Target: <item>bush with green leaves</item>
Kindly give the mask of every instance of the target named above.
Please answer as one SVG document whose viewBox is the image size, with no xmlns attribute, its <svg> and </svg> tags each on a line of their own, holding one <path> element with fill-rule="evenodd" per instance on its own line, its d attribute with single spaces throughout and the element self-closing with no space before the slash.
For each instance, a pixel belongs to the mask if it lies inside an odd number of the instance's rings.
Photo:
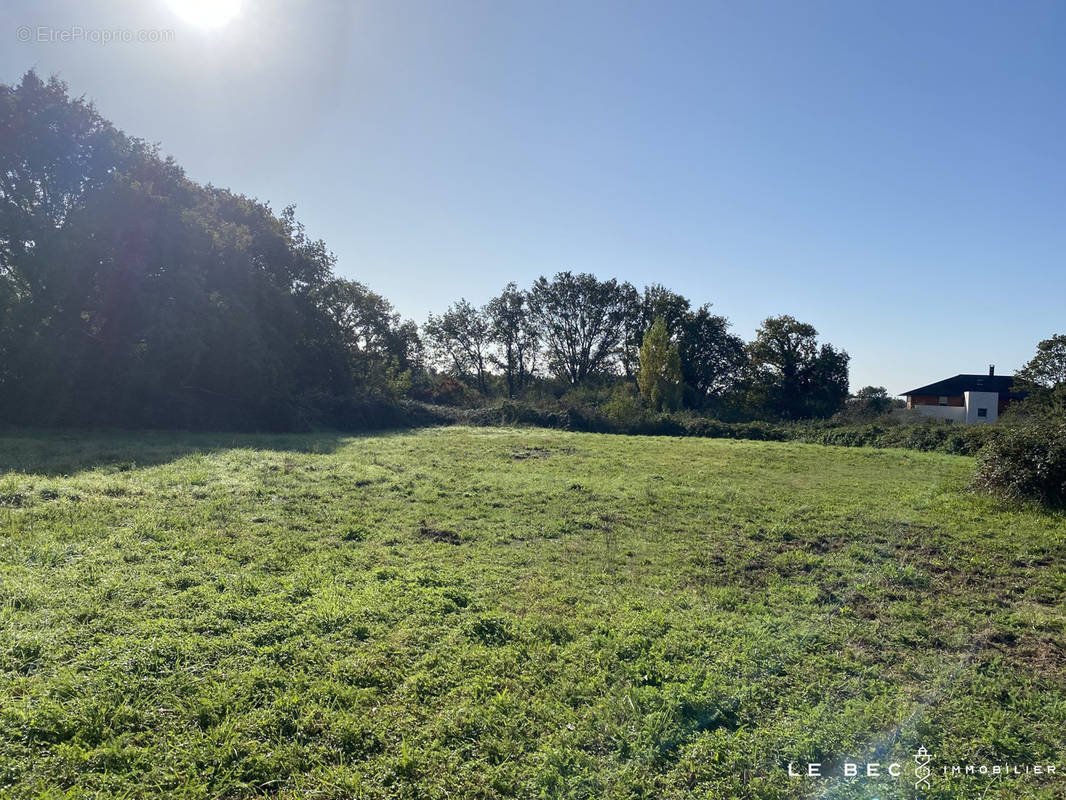
<svg viewBox="0 0 1066 800">
<path fill-rule="evenodd" d="M 1015 501 L 1035 501 L 1048 506 L 1066 507 L 1066 421 L 1043 421 L 1004 428 L 980 451 L 972 486 Z"/>
<path fill-rule="evenodd" d="M 603 413 L 612 424 L 625 428 L 638 424 L 643 421 L 646 411 L 637 390 L 629 383 L 618 385 L 603 406 Z"/>
</svg>

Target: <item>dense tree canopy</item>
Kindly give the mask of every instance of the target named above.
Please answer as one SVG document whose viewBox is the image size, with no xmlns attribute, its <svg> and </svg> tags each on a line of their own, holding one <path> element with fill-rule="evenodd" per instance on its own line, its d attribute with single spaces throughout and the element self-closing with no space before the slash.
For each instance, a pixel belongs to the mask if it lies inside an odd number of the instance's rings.
<svg viewBox="0 0 1066 800">
<path fill-rule="evenodd" d="M 51 424 L 117 424 L 213 427 L 288 427 L 317 419 L 338 400 L 357 398 L 366 389 L 370 362 L 385 361 L 399 370 L 411 367 L 413 323 L 400 335 L 375 329 L 368 297 L 332 279 L 333 258 L 322 242 L 309 239 L 289 208 L 279 215 L 255 200 L 189 181 L 177 164 L 116 130 L 83 101 L 69 98 L 61 81 L 43 82 L 31 71 L 17 87 L 0 87 L 0 347 L 3 414 L 9 419 Z M 389 316 L 392 329 L 403 327 Z"/>
<path fill-rule="evenodd" d="M 786 417 L 828 416 L 840 408 L 847 393 L 847 354 L 817 340 L 815 328 L 788 317 L 769 317 L 749 346 L 729 331 L 729 321 L 660 284 L 644 287 L 569 271 L 538 279 L 525 291 L 512 282 L 482 307 L 461 299 L 421 327 L 402 319 L 387 300 L 359 281 L 337 277 L 334 258 L 323 242 L 309 238 L 290 207 L 276 213 L 265 203 L 189 180 L 179 166 L 150 146 L 117 130 L 82 99 L 70 97 L 64 83 L 28 72 L 17 86 L 0 86 L 0 410 L 7 421 L 39 424 L 273 428 L 366 421 L 357 409 L 414 397 L 439 402 L 488 402 L 493 396 L 555 398 L 572 393 L 601 403 L 616 389 L 634 402 L 638 385 L 649 409 L 668 410 L 683 405 L 715 414 Z M 1048 380 L 1056 348 L 1043 352 L 1030 370 L 1036 380 Z"/>
<path fill-rule="evenodd" d="M 513 282 L 507 285 L 502 293 L 489 302 L 486 309 L 491 325 L 491 333 L 497 347 L 491 358 L 492 364 L 503 372 L 506 384 L 508 397 L 512 398 L 529 384 L 536 371 L 539 334 L 529 312 L 528 294 L 519 290 Z"/>
<path fill-rule="evenodd" d="M 542 276 L 534 283 L 529 296 L 531 314 L 540 331 L 547 350 L 548 364 L 554 375 L 576 385 L 593 375 L 606 371 L 612 366 L 611 360 L 621 340 L 620 322 L 623 314 L 623 293 L 615 279 L 603 281 L 588 273 L 574 274 L 568 271 L 559 273 L 550 281 Z"/>
<path fill-rule="evenodd" d="M 787 315 L 765 319 L 754 341 L 748 345 L 752 393 L 749 402 L 770 415 L 788 418 L 801 418 L 830 415 L 842 406 L 848 394 L 848 354 L 827 344 L 818 345 L 816 328 Z"/>
<path fill-rule="evenodd" d="M 727 318 L 710 313 L 710 306 L 705 304 L 694 312 L 686 313 L 680 320 L 679 346 L 683 378 L 691 407 L 702 408 L 720 400 L 737 386 L 747 365 L 747 356 L 743 340 L 729 332 L 729 324 Z"/>
<path fill-rule="evenodd" d="M 427 339 L 438 361 L 451 367 L 461 377 L 474 377 L 478 391 L 484 394 L 488 391 L 488 372 L 493 330 L 491 319 L 485 309 L 475 307 L 464 299 L 459 299 L 441 316 L 431 315 L 423 327 Z"/>
<path fill-rule="evenodd" d="M 663 319 L 668 335 L 678 337 L 689 314 L 689 300 L 659 284 L 648 286 L 641 293 L 626 282 L 620 286 L 622 305 L 620 315 L 622 337 L 619 349 L 619 360 L 625 377 L 635 378 L 639 365 L 639 352 L 645 336 L 657 319 Z"/>
<path fill-rule="evenodd" d="M 1016 377 L 1020 384 L 1030 387 L 1039 387 L 1051 389 L 1066 383 L 1066 335 L 1058 334 L 1040 342 L 1037 347 L 1037 351 L 1033 358 L 1017 373 Z"/>
<path fill-rule="evenodd" d="M 641 394 L 652 409 L 656 411 L 674 411 L 680 407 L 682 395 L 682 383 L 681 364 L 678 345 L 670 340 L 665 320 L 661 317 L 657 317 L 645 336 L 639 353 L 640 369 L 638 377 L 638 384 Z"/>
<path fill-rule="evenodd" d="M 1015 389 L 1028 395 L 1025 401 L 1018 410 L 1024 414 L 1050 415 L 1061 420 L 1066 412 L 1066 334 L 1057 334 L 1039 343 L 1035 355 L 1015 376 L 1016 384 Z"/>
<path fill-rule="evenodd" d="M 417 326 L 411 321 L 403 321 L 385 298 L 358 282 L 341 279 L 336 279 L 324 285 L 318 295 L 318 300 L 332 322 L 335 330 L 339 330 L 349 369 L 356 387 L 353 391 L 359 391 L 365 396 L 376 394 L 386 399 L 395 400 L 402 396 L 411 383 L 412 373 L 422 368 L 422 345 Z"/>
</svg>

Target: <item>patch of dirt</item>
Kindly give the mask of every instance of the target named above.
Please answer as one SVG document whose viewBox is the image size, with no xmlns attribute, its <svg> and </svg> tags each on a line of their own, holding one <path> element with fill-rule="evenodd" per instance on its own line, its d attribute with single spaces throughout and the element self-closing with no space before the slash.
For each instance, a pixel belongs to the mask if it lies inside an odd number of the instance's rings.
<svg viewBox="0 0 1066 800">
<path fill-rule="evenodd" d="M 461 545 L 461 538 L 457 532 L 446 529 L 438 528 L 429 524 L 424 519 L 420 524 L 418 531 L 419 536 L 424 539 L 446 544 L 457 545 Z"/>
<path fill-rule="evenodd" d="M 784 539 L 776 543 L 776 552 L 783 553 L 799 550 L 812 553 L 823 554 L 837 551 L 850 542 L 839 539 L 831 541 L 828 537 L 820 536 L 820 537 L 807 539 L 801 538 Z"/>
<path fill-rule="evenodd" d="M 548 448 L 539 446 L 532 447 L 524 447 L 513 450 L 510 455 L 511 458 L 517 460 L 523 460 L 531 458 L 547 458 L 552 454 Z"/>
<path fill-rule="evenodd" d="M 1014 646 L 1012 655 L 1016 657 L 1022 664 L 1043 674 L 1061 674 L 1066 668 L 1066 648 L 1052 637 L 1048 636 L 1025 636 Z"/>
<path fill-rule="evenodd" d="M 554 449 L 542 446 L 527 446 L 516 448 L 510 452 L 510 458 L 517 460 L 523 460 L 531 458 L 539 458 L 544 459 L 556 454 L 569 455 L 576 451 L 573 447 L 556 448 Z"/>
</svg>

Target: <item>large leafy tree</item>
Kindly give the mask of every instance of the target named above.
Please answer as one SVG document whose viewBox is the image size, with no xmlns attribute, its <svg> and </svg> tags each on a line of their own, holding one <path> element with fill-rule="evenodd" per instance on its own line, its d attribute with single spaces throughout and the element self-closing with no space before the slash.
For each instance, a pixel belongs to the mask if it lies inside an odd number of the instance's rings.
<svg viewBox="0 0 1066 800">
<path fill-rule="evenodd" d="M 665 321 L 662 317 L 658 317 L 645 336 L 639 353 L 640 367 L 638 378 L 638 386 L 645 401 L 653 409 L 659 411 L 673 411 L 680 407 L 682 391 L 681 361 L 677 343 L 671 342 Z"/>
<path fill-rule="evenodd" d="M 830 415 L 842 407 L 848 392 L 848 354 L 827 344 L 818 345 L 816 328 L 787 315 L 765 319 L 757 332 L 756 339 L 748 345 L 751 391 L 749 395 L 749 405 L 766 413 L 787 418 L 799 418 Z"/>
<path fill-rule="evenodd" d="M 621 340 L 621 321 L 623 314 L 623 294 L 616 280 L 601 281 L 589 273 L 574 274 L 568 271 L 557 273 L 551 281 L 542 276 L 534 283 L 529 295 L 529 306 L 541 340 L 546 348 L 549 366 L 557 377 L 575 385 L 582 383 L 592 375 L 609 371 L 612 366 L 612 359 Z"/>
<path fill-rule="evenodd" d="M 662 320 L 670 337 L 678 344 L 683 376 L 685 404 L 697 408 L 705 408 L 736 388 L 747 361 L 743 340 L 729 333 L 729 324 L 727 318 L 710 313 L 709 303 L 693 311 L 688 298 L 659 284 L 648 285 L 641 293 L 629 284 L 621 284 L 622 310 L 620 317 L 621 337 L 618 360 L 626 377 L 636 381 L 639 367 L 639 353 L 645 336 L 657 319 Z"/>
<path fill-rule="evenodd" d="M 416 324 L 410 320 L 404 321 L 385 298 L 357 281 L 336 279 L 324 286 L 319 294 L 319 301 L 340 333 L 350 370 L 355 382 L 355 391 L 360 391 L 371 397 L 398 398 L 410 384 L 412 372 L 419 368 L 421 360 L 421 342 Z"/>
<path fill-rule="evenodd" d="M 667 288 L 661 284 L 652 284 L 644 288 L 642 303 L 642 316 L 647 331 L 658 320 L 662 320 L 669 335 L 674 338 L 679 335 L 685 319 L 690 312 L 690 301 L 682 295 Z"/>
<path fill-rule="evenodd" d="M 503 373 L 509 397 L 513 397 L 525 387 L 535 373 L 538 341 L 537 332 L 529 311 L 528 296 L 512 282 L 507 285 L 502 293 L 487 304 L 486 311 L 490 322 L 492 339 L 496 349 L 490 356 L 491 363 Z"/>
<path fill-rule="evenodd" d="M 1038 387 L 1046 389 L 1053 389 L 1060 385 L 1066 384 L 1066 335 L 1058 334 L 1039 342 L 1035 356 L 1014 376 L 1019 383 L 1031 387 Z"/>
<path fill-rule="evenodd" d="M 93 194 L 113 181 L 115 173 L 128 167 L 131 162 L 151 158 L 151 149 L 118 133 L 89 103 L 68 97 L 65 84 L 54 78 L 45 83 L 31 70 L 17 86 L 0 85 L 0 385 L 9 399 L 21 394 L 28 382 L 39 383 L 37 368 L 43 367 L 40 341 L 43 326 L 55 332 L 54 323 L 70 326 L 69 319 L 55 320 L 55 296 L 70 292 L 79 282 L 65 271 L 62 259 L 74 251 L 61 234 L 72 225 L 71 216 Z"/>
<path fill-rule="evenodd" d="M 695 311 L 685 314 L 680 323 L 679 344 L 682 372 L 688 398 L 686 402 L 695 408 L 701 408 L 723 397 L 735 389 L 742 376 L 747 364 L 747 356 L 743 339 L 729 332 L 729 322 L 725 317 L 711 313 L 709 305 L 705 304 Z"/>
<path fill-rule="evenodd" d="M 309 238 L 290 207 L 281 211 L 227 190 L 197 184 L 154 148 L 117 130 L 84 100 L 70 97 L 65 84 L 29 73 L 15 86 L 0 86 L 0 418 L 40 423 L 269 427 L 357 418 L 352 401 L 401 397 L 424 364 L 417 326 L 401 319 L 386 300 L 359 282 L 334 278 L 335 259 L 322 242 Z M 764 413 L 790 417 L 825 415 L 839 408 L 847 390 L 847 353 L 817 342 L 815 329 L 790 317 L 769 318 L 750 347 L 728 332 L 728 322 L 658 284 L 642 289 L 582 273 L 560 272 L 522 292 L 512 283 L 483 309 L 462 300 L 425 324 L 425 337 L 439 362 L 488 394 L 492 369 L 502 372 L 510 397 L 525 389 L 542 360 L 555 378 L 572 385 L 620 372 L 634 382 L 641 372 L 658 407 L 672 407 L 682 380 L 689 404 L 705 408 L 734 391 L 743 372 L 747 396 Z M 1035 387 L 1063 386 L 1063 336 L 1045 342 L 1021 378 Z"/>
<path fill-rule="evenodd" d="M 1021 409 L 1022 413 L 1049 414 L 1061 419 L 1066 411 L 1066 335 L 1058 334 L 1040 342 L 1033 357 L 1015 376 L 1016 388 L 1029 395 Z"/>
<path fill-rule="evenodd" d="M 464 299 L 460 299 L 440 315 L 430 315 L 423 328 L 427 340 L 437 360 L 458 377 L 472 380 L 481 394 L 488 393 L 488 368 L 493 335 L 491 318 L 485 309 L 476 307 Z"/>
<path fill-rule="evenodd" d="M 802 415 L 813 417 L 829 417 L 843 408 L 848 396 L 849 384 L 849 355 L 844 351 L 825 343 L 820 345 L 817 356 L 809 371 L 804 374 L 805 382 L 802 386 L 804 401 L 802 405 Z"/>
<path fill-rule="evenodd" d="M 0 411 L 5 419 L 48 424 L 107 424 L 218 427 L 288 427 L 313 418 L 354 396 L 370 376 L 353 371 L 352 342 L 327 305 L 334 261 L 322 242 L 309 239 L 289 208 L 276 215 L 269 207 L 232 192 L 191 182 L 173 160 L 161 158 L 155 149 L 120 132 L 57 80 L 43 81 L 31 72 L 16 86 L 0 86 Z"/>
<path fill-rule="evenodd" d="M 642 293 L 627 281 L 618 286 L 619 308 L 616 321 L 619 331 L 619 341 L 617 351 L 618 362 L 622 373 L 626 379 L 635 383 L 639 370 L 639 352 L 650 323 L 645 317 Z"/>
<path fill-rule="evenodd" d="M 884 386 L 864 386 L 847 399 L 846 405 L 840 413 L 842 421 L 853 422 L 864 422 L 874 420 L 883 415 L 888 413 L 897 405 L 897 401 L 889 395 Z"/>
<path fill-rule="evenodd" d="M 639 352 L 646 334 L 657 319 L 662 319 L 671 338 L 680 336 L 685 317 L 689 314 L 690 304 L 687 298 L 659 284 L 648 285 L 640 292 L 627 282 L 619 286 L 622 300 L 620 317 L 621 339 L 619 350 L 619 362 L 626 377 L 635 380 L 639 366 Z"/>
</svg>

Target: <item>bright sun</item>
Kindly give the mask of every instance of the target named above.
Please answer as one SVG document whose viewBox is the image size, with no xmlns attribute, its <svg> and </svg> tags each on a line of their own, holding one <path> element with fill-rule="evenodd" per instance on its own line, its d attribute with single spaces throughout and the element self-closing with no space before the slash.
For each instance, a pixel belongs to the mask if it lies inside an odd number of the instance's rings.
<svg viewBox="0 0 1066 800">
<path fill-rule="evenodd" d="M 190 24 L 205 28 L 215 28 L 223 25 L 230 21 L 239 13 L 241 6 L 241 0 L 167 0 L 168 5 L 183 19 Z"/>
</svg>

